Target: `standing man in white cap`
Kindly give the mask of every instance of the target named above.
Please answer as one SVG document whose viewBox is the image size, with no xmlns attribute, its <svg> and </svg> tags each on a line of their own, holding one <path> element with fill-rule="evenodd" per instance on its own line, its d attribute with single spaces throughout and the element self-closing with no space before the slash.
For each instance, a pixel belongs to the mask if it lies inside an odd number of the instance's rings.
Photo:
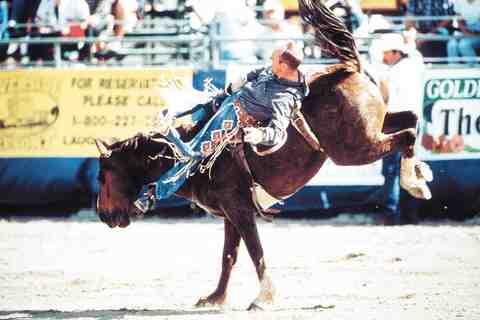
<svg viewBox="0 0 480 320">
<path fill-rule="evenodd" d="M 380 41 L 381 56 L 385 71 L 380 80 L 385 92 L 383 92 L 388 112 L 414 111 L 418 116 L 421 112 L 421 103 L 423 72 L 425 68 L 422 56 L 415 46 L 414 37 L 409 37 L 412 41 L 408 43 L 409 35 L 403 35 L 399 33 L 382 34 Z M 374 197 L 381 205 L 383 212 L 382 223 L 387 224 L 397 224 L 401 222 L 400 201 L 401 193 L 400 182 L 401 154 L 398 152 L 383 158 L 382 174 L 385 176 L 385 183 L 380 194 L 375 194 Z"/>
<path fill-rule="evenodd" d="M 423 72 L 425 68 L 422 55 L 416 48 L 414 42 L 408 44 L 405 37 L 401 34 L 392 33 L 390 34 L 385 34 L 380 38 L 381 42 L 380 46 L 383 54 L 383 63 L 387 66 L 385 75 L 382 79 L 387 88 L 388 97 L 387 102 L 389 112 L 409 111 L 413 111 L 419 114 L 420 112 L 421 87 L 423 79 Z"/>
</svg>

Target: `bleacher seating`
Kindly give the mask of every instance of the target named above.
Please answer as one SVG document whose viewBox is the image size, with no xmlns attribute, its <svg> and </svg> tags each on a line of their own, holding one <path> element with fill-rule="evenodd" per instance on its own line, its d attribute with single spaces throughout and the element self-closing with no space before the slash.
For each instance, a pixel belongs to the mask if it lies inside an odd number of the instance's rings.
<svg viewBox="0 0 480 320">
<path fill-rule="evenodd" d="M 52 38 L 40 39 L 33 37 L 9 38 L 6 30 L 0 28 L 0 62 L 2 67 L 55 66 L 80 63 L 87 65 L 106 63 L 114 65 L 158 65 L 169 64 L 173 65 L 186 64 L 202 67 L 215 67 L 224 63 L 218 55 L 218 46 L 227 41 L 233 41 L 233 39 L 217 36 L 212 31 L 215 21 L 194 26 L 191 19 L 197 17 L 194 9 L 185 5 L 182 0 L 183 6 L 175 10 L 168 10 L 160 11 L 150 8 L 149 11 L 141 10 L 141 19 L 133 30 L 125 34 L 122 40 L 122 48 L 109 58 L 115 59 L 98 59 L 93 53 L 77 62 L 76 55 L 67 60 L 59 54 L 61 46 L 67 43 L 78 42 L 94 43 L 100 41 L 117 41 L 116 37 L 102 37 L 101 39 L 93 37 L 77 38 Z M 378 18 L 377 13 L 366 17 L 370 24 L 366 33 L 356 33 L 361 54 L 367 55 L 371 40 L 376 37 L 375 33 L 398 31 L 403 28 L 404 17 L 394 13 L 380 16 L 391 24 L 386 28 L 371 26 Z M 29 61 L 25 46 L 48 42 L 53 43 L 54 61 L 45 61 L 41 64 Z M 306 58 L 306 63 L 326 63 L 331 62 L 319 53 L 322 51 L 311 44 L 312 36 L 305 32 L 304 38 Z M 446 42 L 454 35 L 430 35 L 425 38 Z M 448 57 L 433 58 L 425 57 L 426 63 L 448 63 Z M 9 50 L 15 52 L 15 56 L 7 56 L 7 49 L 16 46 L 23 49 L 21 51 Z M 32 29 L 32 25 L 23 25 L 17 24 L 13 28 L 28 27 Z M 4 26 L 5 16 L 0 16 L 0 26 Z M 274 40 L 262 39 L 250 39 L 259 42 Z M 289 10 L 289 16 L 295 15 L 295 11 Z M 475 63 L 480 63 L 478 56 Z M 5 0 L 0 2 L 6 4 Z M 462 62 L 461 58 L 458 62 Z"/>
</svg>

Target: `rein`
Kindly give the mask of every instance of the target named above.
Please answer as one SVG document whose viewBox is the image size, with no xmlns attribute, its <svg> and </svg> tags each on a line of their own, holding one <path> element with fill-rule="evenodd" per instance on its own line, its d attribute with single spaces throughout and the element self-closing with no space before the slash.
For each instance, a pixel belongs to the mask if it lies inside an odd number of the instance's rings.
<svg viewBox="0 0 480 320">
<path fill-rule="evenodd" d="M 301 108 L 300 104 L 296 100 L 294 111 L 294 116 L 291 122 L 293 127 L 300 133 L 311 147 L 316 151 L 324 152 L 324 150 L 315 134 L 306 120 L 302 112 L 301 113 Z"/>
</svg>

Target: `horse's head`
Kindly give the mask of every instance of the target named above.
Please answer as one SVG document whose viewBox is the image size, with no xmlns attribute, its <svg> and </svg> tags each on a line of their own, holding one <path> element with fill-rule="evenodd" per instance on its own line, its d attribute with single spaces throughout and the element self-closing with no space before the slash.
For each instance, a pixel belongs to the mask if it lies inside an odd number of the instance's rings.
<svg viewBox="0 0 480 320">
<path fill-rule="evenodd" d="M 99 163 L 100 167 L 98 178 L 99 184 L 99 191 L 96 209 L 99 216 L 102 221 L 112 228 L 117 226 L 122 227 L 128 226 L 130 222 L 130 218 L 138 214 L 138 210 L 134 205 L 135 200 L 139 197 L 139 194 L 145 184 L 153 181 L 172 164 L 170 160 L 161 159 L 161 155 L 169 152 L 169 148 L 165 144 L 156 142 L 148 136 L 139 134 L 129 139 L 111 144 L 98 140 L 96 142 L 100 155 Z"/>
</svg>

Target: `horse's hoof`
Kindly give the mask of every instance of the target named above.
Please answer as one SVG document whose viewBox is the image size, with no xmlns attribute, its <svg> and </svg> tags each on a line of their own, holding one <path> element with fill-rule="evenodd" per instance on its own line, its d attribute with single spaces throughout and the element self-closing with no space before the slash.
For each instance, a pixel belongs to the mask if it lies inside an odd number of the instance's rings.
<svg viewBox="0 0 480 320">
<path fill-rule="evenodd" d="M 249 307 L 248 306 L 247 311 L 264 311 L 264 308 L 263 308 L 256 303 L 254 302 L 252 303 L 251 303 Z"/>
<path fill-rule="evenodd" d="M 420 186 L 413 189 L 411 194 L 415 197 L 419 199 L 425 200 L 429 200 L 433 197 L 432 196 L 430 189 L 426 186 Z"/>
<path fill-rule="evenodd" d="M 423 179 L 428 182 L 434 181 L 433 180 L 433 173 L 430 167 L 427 163 L 420 161 L 418 161 L 415 165 L 415 169 L 416 175 L 419 179 Z"/>
<path fill-rule="evenodd" d="M 199 308 L 210 307 L 214 305 L 206 298 L 201 298 L 195 305 L 196 308 Z"/>
<path fill-rule="evenodd" d="M 430 168 L 426 163 L 419 161 L 414 158 L 410 158 L 408 159 L 402 158 L 401 162 L 400 179 L 400 186 L 407 191 L 411 195 L 416 198 L 421 199 L 427 200 L 431 199 L 432 195 L 428 186 L 425 182 L 433 180 L 433 174 Z"/>
<path fill-rule="evenodd" d="M 224 304 L 225 298 L 215 298 L 210 296 L 208 297 L 200 298 L 198 302 L 195 305 L 195 307 L 200 308 L 217 306 L 221 306 Z"/>
<path fill-rule="evenodd" d="M 425 200 L 429 200 L 433 197 L 432 196 L 431 192 L 424 179 L 420 180 L 414 182 L 416 183 L 408 183 L 402 182 L 402 178 L 400 185 L 401 184 L 402 188 L 406 190 L 409 194 L 416 198 Z"/>
</svg>

